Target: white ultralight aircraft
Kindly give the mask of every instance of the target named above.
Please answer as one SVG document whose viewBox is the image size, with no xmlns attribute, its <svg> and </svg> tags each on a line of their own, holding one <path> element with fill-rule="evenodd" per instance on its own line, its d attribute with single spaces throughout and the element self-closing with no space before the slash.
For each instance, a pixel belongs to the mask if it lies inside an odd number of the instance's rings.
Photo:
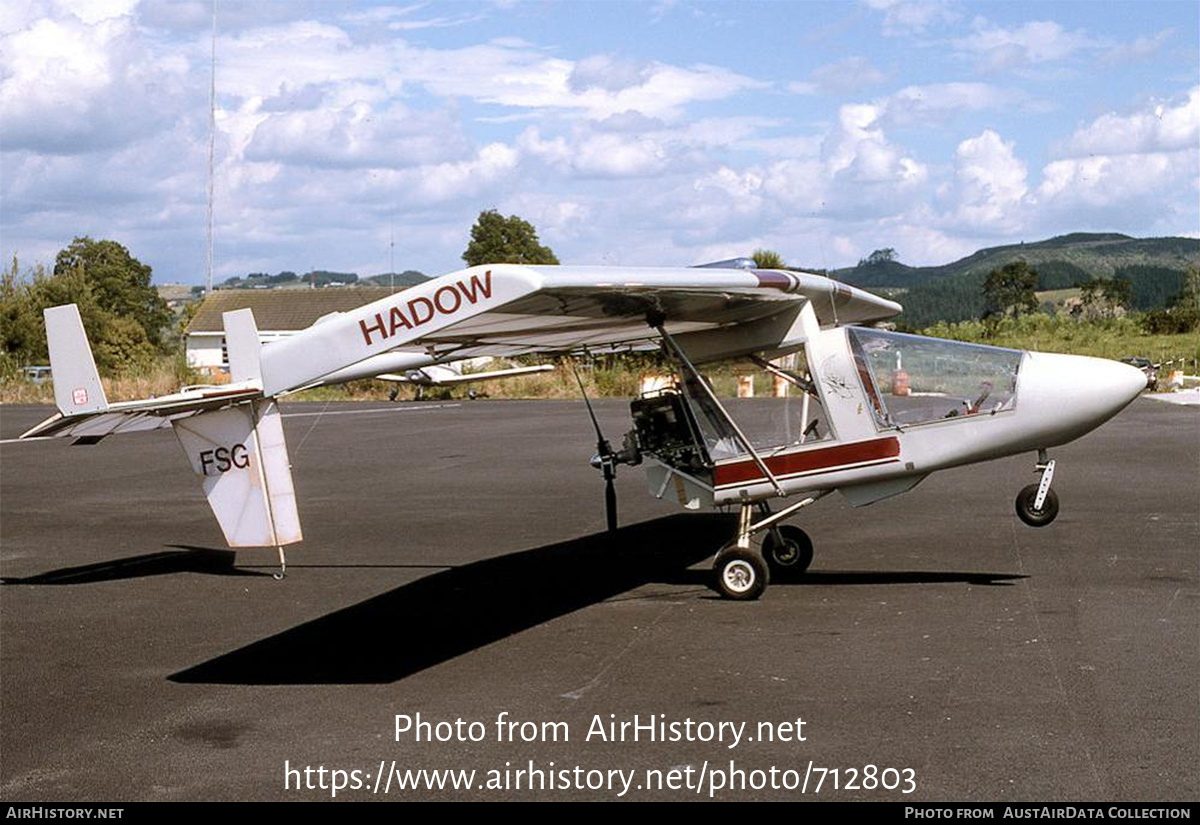
<svg viewBox="0 0 1200 825">
<path fill-rule="evenodd" d="M 232 383 L 131 402 L 108 404 L 75 305 L 45 310 L 57 412 L 21 437 L 64 436 L 93 442 L 110 434 L 172 427 L 231 547 L 278 547 L 282 576 L 287 566 L 283 547 L 303 539 L 277 398 L 302 388 L 382 375 L 403 375 L 472 357 L 662 349 L 678 373 L 670 384 L 632 401 L 633 427 L 615 450 L 597 429 L 598 453 L 592 463 L 605 474 L 608 528 L 616 526 L 614 474 L 619 464 L 645 464 L 651 494 L 676 498 L 685 508 L 738 507 L 737 532 L 715 558 L 713 583 L 719 593 L 733 599 L 757 599 L 771 579 L 803 574 L 814 554 L 807 534 L 783 521 L 835 489 L 857 507 L 908 491 L 933 471 L 1035 450 L 1040 481 L 1019 491 L 1016 514 L 1033 527 L 1049 524 L 1059 511 L 1047 450 L 1078 438 L 1114 416 L 1145 388 L 1143 373 L 1112 360 L 1012 350 L 909 335 L 861 326 L 898 314 L 901 305 L 822 276 L 792 271 L 754 269 L 747 258 L 690 268 L 548 267 L 499 264 L 454 272 L 323 321 L 288 338 L 262 347 L 250 309 L 223 315 Z M 751 438 L 698 372 L 697 364 L 746 358 L 798 389 L 804 399 L 797 438 Z M 771 362 L 791 353 L 803 354 L 805 370 L 784 369 Z"/>
</svg>

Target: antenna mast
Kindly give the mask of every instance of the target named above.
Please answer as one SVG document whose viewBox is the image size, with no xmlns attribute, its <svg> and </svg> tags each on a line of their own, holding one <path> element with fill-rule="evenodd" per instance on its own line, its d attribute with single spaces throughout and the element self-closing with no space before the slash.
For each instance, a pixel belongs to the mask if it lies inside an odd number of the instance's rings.
<svg viewBox="0 0 1200 825">
<path fill-rule="evenodd" d="M 389 216 L 389 268 L 391 291 L 395 292 L 394 274 L 394 210 Z"/>
<path fill-rule="evenodd" d="M 206 294 L 211 294 L 213 287 L 213 220 L 214 174 L 215 118 L 215 76 L 217 19 L 216 14 L 216 0 L 212 0 L 212 23 L 211 46 L 209 132 L 207 167 L 207 221 L 206 244 Z"/>
</svg>

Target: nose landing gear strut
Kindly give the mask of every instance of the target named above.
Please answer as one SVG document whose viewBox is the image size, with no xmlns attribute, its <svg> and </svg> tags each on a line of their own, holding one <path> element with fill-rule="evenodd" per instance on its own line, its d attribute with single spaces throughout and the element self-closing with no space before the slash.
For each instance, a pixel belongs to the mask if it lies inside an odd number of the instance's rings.
<svg viewBox="0 0 1200 825">
<path fill-rule="evenodd" d="M 1036 527 L 1043 527 L 1055 520 L 1059 510 L 1058 497 L 1051 487 L 1055 466 L 1055 460 L 1048 460 L 1046 450 L 1039 450 L 1036 470 L 1042 474 L 1039 483 L 1026 486 L 1019 493 L 1015 502 L 1016 513 L 1021 520 L 1028 525 Z"/>
</svg>

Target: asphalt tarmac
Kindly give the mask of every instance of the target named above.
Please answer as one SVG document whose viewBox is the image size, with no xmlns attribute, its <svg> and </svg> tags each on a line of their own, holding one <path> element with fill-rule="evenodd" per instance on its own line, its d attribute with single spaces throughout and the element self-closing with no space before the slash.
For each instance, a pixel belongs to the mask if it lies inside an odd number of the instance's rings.
<svg viewBox="0 0 1200 825">
<path fill-rule="evenodd" d="M 621 530 L 603 533 L 603 482 L 587 464 L 595 441 L 581 403 L 478 401 L 397 405 L 284 405 L 306 541 L 290 552 L 287 580 L 273 581 L 274 551 L 229 551 L 171 432 L 119 436 L 90 447 L 60 441 L 0 444 L 0 799 L 25 801 L 330 799 L 363 799 L 785 799 L 929 801 L 1179 801 L 1200 799 L 1200 426 L 1200 410 L 1140 400 L 1097 432 L 1054 452 L 1061 515 L 1049 528 L 1028 528 L 1012 512 L 1015 493 L 1035 479 L 1032 454 L 936 474 L 908 494 L 857 511 L 833 495 L 799 517 L 817 547 L 811 575 L 798 584 L 773 584 L 758 603 L 719 601 L 707 586 L 710 554 L 733 534 L 732 516 L 688 513 L 648 496 L 641 468 L 620 470 Z M 398 789 L 408 770 L 475 769 L 470 789 Z M 9 439 L 48 413 L 45 408 L 3 407 L 0 438 Z M 418 715 L 451 741 L 416 742 L 412 728 L 396 737 L 396 717 Z M 626 429 L 625 404 L 605 401 L 598 409 L 611 439 Z"/>
</svg>

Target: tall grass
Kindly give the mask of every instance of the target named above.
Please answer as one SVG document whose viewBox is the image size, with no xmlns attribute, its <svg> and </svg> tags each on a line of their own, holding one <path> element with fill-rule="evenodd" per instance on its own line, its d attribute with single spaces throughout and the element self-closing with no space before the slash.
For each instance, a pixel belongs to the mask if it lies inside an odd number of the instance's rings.
<svg viewBox="0 0 1200 825">
<path fill-rule="evenodd" d="M 107 399 L 111 402 L 125 401 L 164 395 L 178 391 L 183 385 L 204 383 L 204 378 L 188 367 L 181 354 L 157 358 L 147 370 L 127 373 L 112 377 L 101 378 Z M 52 383 L 46 382 L 39 386 L 21 378 L 19 374 L 0 381 L 0 404 L 54 404 L 54 393 Z"/>
<path fill-rule="evenodd" d="M 1200 358 L 1200 332 L 1164 335 L 1146 333 L 1135 320 L 1128 318 L 1108 319 L 1083 322 L 1060 316 L 1053 317 L 1040 313 L 1014 319 L 1010 318 L 997 322 L 970 321 L 955 323 L 939 323 L 923 330 L 923 335 L 1025 350 L 1084 355 L 1115 359 L 1141 355 L 1158 362 L 1181 357 L 1193 361 Z"/>
</svg>

